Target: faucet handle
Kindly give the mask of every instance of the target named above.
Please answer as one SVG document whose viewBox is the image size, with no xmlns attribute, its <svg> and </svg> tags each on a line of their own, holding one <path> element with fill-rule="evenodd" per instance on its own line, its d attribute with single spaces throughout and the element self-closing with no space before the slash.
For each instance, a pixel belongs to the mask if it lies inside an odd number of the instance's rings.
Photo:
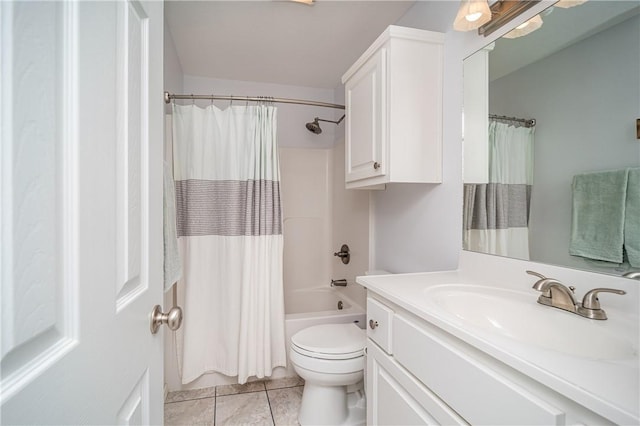
<svg viewBox="0 0 640 426">
<path fill-rule="evenodd" d="M 583 299 L 582 306 L 578 306 L 577 313 L 582 316 L 592 319 L 601 320 L 606 320 L 607 318 L 605 311 L 601 308 L 598 297 L 597 298 L 598 293 L 605 292 L 623 295 L 627 293 L 622 290 L 606 288 L 595 288 L 586 293 Z"/>
<path fill-rule="evenodd" d="M 606 292 L 607 293 L 612 293 L 625 296 L 626 292 L 622 290 L 607 288 L 595 288 L 586 293 L 583 299 L 582 306 L 583 308 L 595 310 L 601 308 L 598 297 L 597 298 L 598 293 Z"/>
<path fill-rule="evenodd" d="M 537 277 L 541 279 L 546 279 L 547 277 L 537 272 L 529 270 L 526 270 L 526 273 Z"/>
<path fill-rule="evenodd" d="M 535 271 L 527 270 L 526 273 L 535 276 L 540 279 L 534 283 L 532 287 L 534 289 L 541 292 L 542 294 L 540 297 L 539 302 L 545 304 L 542 300 L 551 298 L 551 291 L 550 284 L 557 284 L 562 285 L 561 282 L 553 278 L 548 278 L 541 274 Z"/>
</svg>

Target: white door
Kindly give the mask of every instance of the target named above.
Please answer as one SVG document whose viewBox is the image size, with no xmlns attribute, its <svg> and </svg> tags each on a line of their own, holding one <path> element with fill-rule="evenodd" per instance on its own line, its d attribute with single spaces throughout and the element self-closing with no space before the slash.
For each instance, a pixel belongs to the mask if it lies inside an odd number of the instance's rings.
<svg viewBox="0 0 640 426">
<path fill-rule="evenodd" d="M 2 143 L 0 147 L 1 200 L 0 245 L 2 290 L 1 309 L 1 424 L 162 424 L 162 333 L 150 334 L 148 313 L 162 300 L 162 135 L 163 123 L 162 78 L 163 6 L 161 2 L 114 1 L 4 2 L 0 2 L 1 79 L 0 84 Z"/>
</svg>

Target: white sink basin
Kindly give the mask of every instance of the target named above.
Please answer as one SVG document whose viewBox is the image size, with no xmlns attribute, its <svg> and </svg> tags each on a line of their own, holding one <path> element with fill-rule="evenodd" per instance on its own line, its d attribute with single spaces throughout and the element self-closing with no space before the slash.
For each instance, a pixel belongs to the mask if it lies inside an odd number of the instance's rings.
<svg viewBox="0 0 640 426">
<path fill-rule="evenodd" d="M 535 294 L 490 287 L 455 284 L 433 286 L 423 291 L 429 302 L 448 314 L 452 315 L 467 328 L 494 334 L 545 349 L 583 358 L 608 360 L 633 358 L 638 356 L 638 343 L 637 330 L 619 321 L 603 320 L 590 320 L 574 314 L 538 304 Z"/>
</svg>

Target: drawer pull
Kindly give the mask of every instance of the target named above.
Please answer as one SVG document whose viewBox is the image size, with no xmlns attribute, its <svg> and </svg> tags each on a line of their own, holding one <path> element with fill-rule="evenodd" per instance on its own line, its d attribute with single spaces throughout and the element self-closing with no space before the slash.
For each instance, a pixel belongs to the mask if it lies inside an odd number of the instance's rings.
<svg viewBox="0 0 640 426">
<path fill-rule="evenodd" d="M 369 321 L 369 325 L 371 329 L 376 329 L 374 328 L 378 327 L 378 322 L 373 320 L 374 319 L 370 319 Z"/>
<path fill-rule="evenodd" d="M 374 162 L 373 166 L 374 170 L 378 170 L 381 166 L 381 164 L 377 162 Z"/>
</svg>

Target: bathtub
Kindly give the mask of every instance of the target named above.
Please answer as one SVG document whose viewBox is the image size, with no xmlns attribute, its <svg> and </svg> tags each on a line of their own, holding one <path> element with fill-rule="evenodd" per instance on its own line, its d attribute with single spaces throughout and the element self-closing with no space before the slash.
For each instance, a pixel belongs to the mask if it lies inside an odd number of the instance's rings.
<svg viewBox="0 0 640 426">
<path fill-rule="evenodd" d="M 299 331 L 310 326 L 322 324 L 355 323 L 361 328 L 365 329 L 366 316 L 365 311 L 343 295 L 340 291 L 330 287 L 308 289 L 291 291 L 285 295 L 285 324 L 287 359 L 287 368 L 278 368 L 274 373 L 274 378 L 283 377 L 292 377 L 296 376 L 289 360 L 290 341 L 292 336 Z M 337 309 L 340 301 L 343 309 Z"/>
</svg>

